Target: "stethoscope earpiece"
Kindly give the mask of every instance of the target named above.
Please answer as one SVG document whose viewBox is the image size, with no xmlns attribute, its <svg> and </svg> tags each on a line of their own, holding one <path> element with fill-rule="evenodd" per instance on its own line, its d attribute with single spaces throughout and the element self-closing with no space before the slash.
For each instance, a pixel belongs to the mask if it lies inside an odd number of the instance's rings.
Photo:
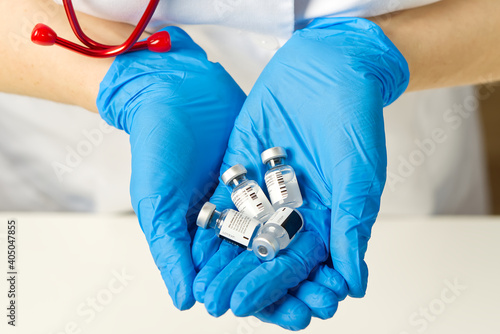
<svg viewBox="0 0 500 334">
<path fill-rule="evenodd" d="M 165 31 L 162 31 L 155 33 L 152 35 L 147 39 L 148 49 L 153 52 L 156 52 L 161 53 L 170 51 L 171 47 L 171 41 L 169 33 Z"/>
<path fill-rule="evenodd" d="M 53 29 L 44 24 L 40 23 L 34 27 L 34 28 L 31 35 L 31 41 L 36 44 L 38 45 L 47 46 L 51 46 L 55 44 L 57 39 L 57 35 Z"/>
</svg>

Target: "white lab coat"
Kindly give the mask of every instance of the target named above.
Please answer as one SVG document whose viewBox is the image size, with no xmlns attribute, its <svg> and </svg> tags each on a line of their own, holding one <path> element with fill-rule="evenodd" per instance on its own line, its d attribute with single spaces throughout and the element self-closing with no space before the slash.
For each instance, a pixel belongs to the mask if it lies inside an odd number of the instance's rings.
<svg viewBox="0 0 500 334">
<path fill-rule="evenodd" d="M 130 171 L 130 156 L 127 136 L 119 131 L 104 127 L 98 116 L 86 112 L 78 108 L 35 99 L 2 94 L 0 98 L 0 196 L 0 210 L 58 210 L 119 211 L 130 210 L 128 187 Z M 487 186 L 479 124 L 473 88 L 461 87 L 406 94 L 385 110 L 388 156 L 388 180 L 382 203 L 382 213 L 448 214 L 475 213 L 486 213 L 488 209 Z M 161 2 L 149 30 L 154 30 L 166 23 L 180 25 L 205 49 L 211 60 L 220 62 L 247 93 L 272 55 L 290 36 L 295 26 L 319 16 L 370 16 L 434 2 L 430 0 L 405 0 L 390 2 L 363 0 L 339 1 L 312 0 L 224 0 L 170 0 Z M 125 22 L 136 22 L 146 5 L 146 1 L 120 0 L 112 1 L 74 0 L 75 8 L 95 15 Z"/>
</svg>

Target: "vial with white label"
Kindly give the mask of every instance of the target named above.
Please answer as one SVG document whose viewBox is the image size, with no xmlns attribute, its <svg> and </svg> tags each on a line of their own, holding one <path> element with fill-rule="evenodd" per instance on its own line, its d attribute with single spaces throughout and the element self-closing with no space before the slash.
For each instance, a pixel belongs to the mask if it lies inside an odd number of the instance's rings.
<svg viewBox="0 0 500 334">
<path fill-rule="evenodd" d="M 249 250 L 252 250 L 252 242 L 258 231 L 261 226 L 260 222 L 232 209 L 227 209 L 221 212 L 217 211 L 216 207 L 213 203 L 207 202 L 201 209 L 197 218 L 197 225 L 205 229 L 212 228 L 214 229 L 217 236 L 231 243 Z"/>
<path fill-rule="evenodd" d="M 257 235 L 253 241 L 252 248 L 255 254 L 261 259 L 266 261 L 271 260 L 277 255 L 279 251 L 286 248 L 292 240 L 303 227 L 303 219 L 301 214 L 295 209 L 285 207 L 277 210 L 269 220 L 260 229 Z"/>
<path fill-rule="evenodd" d="M 267 165 L 269 169 L 265 175 L 265 181 L 272 204 L 276 210 L 282 207 L 296 208 L 301 206 L 303 202 L 302 197 L 294 169 L 290 166 L 284 163 L 287 156 L 285 149 L 281 147 L 274 147 L 262 152 L 261 157 L 263 164 Z"/>
<path fill-rule="evenodd" d="M 246 175 L 247 171 L 245 167 L 240 164 L 238 164 L 228 169 L 221 177 L 222 181 L 228 186 L 232 188 L 231 199 L 239 211 L 244 214 L 261 222 L 266 222 L 275 211 L 262 189 L 255 181 L 246 179 Z"/>
</svg>

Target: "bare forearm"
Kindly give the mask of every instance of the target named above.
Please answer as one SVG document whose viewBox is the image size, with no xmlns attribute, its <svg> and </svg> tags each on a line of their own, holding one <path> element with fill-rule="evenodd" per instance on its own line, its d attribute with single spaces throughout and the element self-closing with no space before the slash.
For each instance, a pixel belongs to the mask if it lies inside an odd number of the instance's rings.
<svg viewBox="0 0 500 334">
<path fill-rule="evenodd" d="M 469 84 L 475 84 L 500 80 L 500 14 L 500 0 L 445 0 L 428 6 L 402 11 L 371 19 L 381 26 L 384 31 L 404 55 L 409 64 L 411 76 L 408 91 Z"/>
<path fill-rule="evenodd" d="M 55 101 L 82 106 L 87 109 L 96 112 L 95 100 L 100 82 L 111 65 L 112 59 L 93 59 L 69 51 L 56 46 L 50 47 L 38 46 L 30 42 L 30 33 L 35 24 L 40 22 L 50 25 L 60 36 L 76 41 L 68 23 L 63 8 L 55 4 L 50 0 L 17 0 L 17 1 L 0 1 L 0 58 L 4 64 L 0 68 L 0 91 L 43 98 Z M 83 28 L 90 36 L 104 43 L 120 43 L 127 38 L 132 28 L 131 26 L 99 19 L 79 13 L 79 20 Z"/>
</svg>

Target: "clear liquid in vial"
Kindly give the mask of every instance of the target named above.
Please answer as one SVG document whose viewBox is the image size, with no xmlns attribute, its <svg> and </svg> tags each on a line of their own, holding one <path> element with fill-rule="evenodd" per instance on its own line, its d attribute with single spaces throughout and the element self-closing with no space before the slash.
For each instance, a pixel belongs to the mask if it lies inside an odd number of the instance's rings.
<svg viewBox="0 0 500 334">
<path fill-rule="evenodd" d="M 275 210 L 284 207 L 296 208 L 301 206 L 303 202 L 302 197 L 295 173 L 292 167 L 285 165 L 279 165 L 266 172 L 265 179 L 271 202 Z"/>
</svg>

